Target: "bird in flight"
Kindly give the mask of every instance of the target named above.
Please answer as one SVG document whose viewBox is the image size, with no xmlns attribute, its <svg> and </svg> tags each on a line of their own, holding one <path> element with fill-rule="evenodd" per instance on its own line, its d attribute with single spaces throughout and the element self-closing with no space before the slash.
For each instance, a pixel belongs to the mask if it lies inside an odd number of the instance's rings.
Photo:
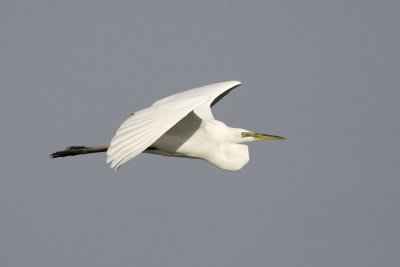
<svg viewBox="0 0 400 267">
<path fill-rule="evenodd" d="M 238 81 L 228 81 L 208 85 L 196 88 L 172 95 L 155 102 L 150 106 L 134 113 L 123 122 L 112 139 L 110 145 L 88 147 L 84 146 L 71 146 L 62 151 L 57 151 L 49 156 L 54 158 L 101 152 L 107 152 L 107 163 L 116 169 L 141 153 L 148 153 L 166 156 L 202 159 L 224 170 L 235 171 L 241 169 L 249 160 L 248 146 L 242 143 L 258 140 L 280 140 L 285 138 L 278 136 L 259 133 L 239 128 L 231 128 L 224 123 L 215 119 L 210 109 L 227 94 L 242 83 Z"/>
</svg>

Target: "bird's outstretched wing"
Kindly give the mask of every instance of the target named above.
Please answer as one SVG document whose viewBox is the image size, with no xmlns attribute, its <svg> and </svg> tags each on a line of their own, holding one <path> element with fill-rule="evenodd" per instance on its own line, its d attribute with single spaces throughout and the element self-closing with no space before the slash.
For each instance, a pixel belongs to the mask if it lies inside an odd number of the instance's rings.
<svg viewBox="0 0 400 267">
<path fill-rule="evenodd" d="M 209 100 L 209 97 L 205 96 L 200 96 L 182 100 L 176 100 L 167 102 L 144 109 L 137 112 L 123 122 L 111 142 L 107 152 L 107 163 L 111 163 L 111 168 L 117 168 L 145 150 L 173 126 L 195 108 Z"/>
<path fill-rule="evenodd" d="M 219 101 L 219 96 L 239 85 L 240 82 L 233 81 L 208 85 L 173 95 L 155 102 L 152 106 L 136 112 L 122 123 L 112 140 L 107 151 L 107 163 L 111 163 L 111 168 L 117 168 L 144 151 L 149 147 L 166 132 L 187 115 L 187 114 L 194 110 L 202 119 L 209 118 L 213 118 L 210 107 L 212 105 Z"/>
</svg>

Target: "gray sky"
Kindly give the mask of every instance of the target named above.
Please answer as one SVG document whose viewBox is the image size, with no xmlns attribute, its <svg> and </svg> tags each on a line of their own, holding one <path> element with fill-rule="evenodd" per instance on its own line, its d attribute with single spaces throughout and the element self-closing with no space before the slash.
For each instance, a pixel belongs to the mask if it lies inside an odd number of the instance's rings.
<svg viewBox="0 0 400 267">
<path fill-rule="evenodd" d="M 0 266 L 230 266 L 333 266 L 400 266 L 400 178 L 399 74 L 400 66 L 399 1 L 206 1 L 4 1 L 0 2 L 0 121 L 1 168 L 0 191 Z M 288 137 L 284 142 L 254 142 L 250 144 L 251 162 L 239 172 L 225 172 L 203 161 L 140 155 L 115 173 L 105 164 L 105 154 L 50 160 L 47 154 L 71 145 L 106 145 L 122 121 L 131 113 L 173 93 L 209 83 L 236 79 L 244 83 L 215 106 L 214 115 L 229 125 Z"/>
</svg>

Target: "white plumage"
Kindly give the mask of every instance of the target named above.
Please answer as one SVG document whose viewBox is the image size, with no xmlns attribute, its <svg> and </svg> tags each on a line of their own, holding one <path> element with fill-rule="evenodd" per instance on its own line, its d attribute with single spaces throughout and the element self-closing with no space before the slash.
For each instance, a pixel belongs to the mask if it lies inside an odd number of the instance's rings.
<svg viewBox="0 0 400 267">
<path fill-rule="evenodd" d="M 244 129 L 227 127 L 224 123 L 214 119 L 210 108 L 215 104 L 232 89 L 240 85 L 240 81 L 229 81 L 200 87 L 172 95 L 157 101 L 149 107 L 136 112 L 122 123 L 112 140 L 107 151 L 107 163 L 110 163 L 112 168 L 118 168 L 131 159 L 143 152 L 169 156 L 203 159 L 225 170 L 237 170 L 243 167 L 249 160 L 248 147 L 240 143 L 256 140 L 273 140 L 284 139 L 281 137 L 251 132 Z"/>
</svg>

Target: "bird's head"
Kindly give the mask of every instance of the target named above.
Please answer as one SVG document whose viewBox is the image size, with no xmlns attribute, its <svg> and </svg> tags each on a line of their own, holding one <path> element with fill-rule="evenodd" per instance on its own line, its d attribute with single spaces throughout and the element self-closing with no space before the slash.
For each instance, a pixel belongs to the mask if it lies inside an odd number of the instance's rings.
<svg viewBox="0 0 400 267">
<path fill-rule="evenodd" d="M 243 129 L 238 129 L 237 133 L 239 141 L 239 143 L 248 142 L 258 140 L 281 140 L 286 138 L 274 135 L 265 134 L 263 133 L 253 132 Z"/>
</svg>

